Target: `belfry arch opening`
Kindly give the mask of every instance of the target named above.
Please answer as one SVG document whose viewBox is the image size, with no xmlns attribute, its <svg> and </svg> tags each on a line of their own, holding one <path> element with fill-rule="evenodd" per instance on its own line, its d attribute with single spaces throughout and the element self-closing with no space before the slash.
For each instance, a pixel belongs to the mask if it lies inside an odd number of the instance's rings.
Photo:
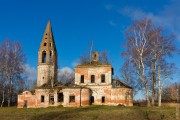
<svg viewBox="0 0 180 120">
<path fill-rule="evenodd" d="M 46 63 L 46 51 L 43 51 L 42 54 L 42 63 Z"/>
</svg>

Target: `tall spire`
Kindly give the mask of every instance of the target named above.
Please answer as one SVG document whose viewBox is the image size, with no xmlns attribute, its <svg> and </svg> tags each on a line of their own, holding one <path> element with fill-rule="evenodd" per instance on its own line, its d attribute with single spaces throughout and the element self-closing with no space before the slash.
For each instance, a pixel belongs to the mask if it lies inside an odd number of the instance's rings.
<svg viewBox="0 0 180 120">
<path fill-rule="evenodd" d="M 50 20 L 49 20 L 46 26 L 46 27 L 42 40 L 39 50 L 38 55 L 38 73 L 37 86 L 40 86 L 44 84 L 48 84 L 51 83 L 53 87 L 53 85 L 56 81 L 57 83 L 57 55 L 56 46 L 55 44 L 52 30 Z"/>
<path fill-rule="evenodd" d="M 40 49 L 45 45 L 43 44 L 47 44 L 47 47 L 45 48 L 49 49 L 50 47 L 54 50 L 56 51 L 56 47 L 55 44 L 52 30 L 51 25 L 51 23 L 49 19 L 48 22 L 46 26 L 46 27 L 42 40 L 41 44 Z"/>
</svg>

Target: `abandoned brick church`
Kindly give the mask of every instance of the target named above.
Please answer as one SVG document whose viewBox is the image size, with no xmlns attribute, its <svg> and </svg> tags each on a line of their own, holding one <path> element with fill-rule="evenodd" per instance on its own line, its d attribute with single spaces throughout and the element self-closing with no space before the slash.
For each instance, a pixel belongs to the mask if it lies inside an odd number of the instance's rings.
<svg viewBox="0 0 180 120">
<path fill-rule="evenodd" d="M 76 107 L 94 105 L 117 105 L 121 104 L 127 106 L 132 106 L 132 88 L 128 86 L 116 79 L 112 79 L 113 71 L 111 64 L 103 63 L 99 62 L 99 56 L 98 52 L 92 52 L 92 60 L 90 63 L 78 65 L 75 68 L 75 82 L 73 86 L 66 86 L 58 85 L 57 74 L 57 53 L 52 31 L 50 21 L 48 21 L 41 44 L 39 50 L 38 54 L 37 79 L 37 84 L 36 88 L 34 92 L 26 91 L 18 95 L 18 108 L 24 108 L 22 107 L 33 108 L 46 107 L 53 106 L 57 106 L 61 105 L 65 107 Z"/>
</svg>

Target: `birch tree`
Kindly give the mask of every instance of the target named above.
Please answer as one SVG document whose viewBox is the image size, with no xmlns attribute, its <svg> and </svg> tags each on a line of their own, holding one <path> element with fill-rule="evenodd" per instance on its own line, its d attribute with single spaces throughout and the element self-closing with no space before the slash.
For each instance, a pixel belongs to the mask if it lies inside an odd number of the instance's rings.
<svg viewBox="0 0 180 120">
<path fill-rule="evenodd" d="M 134 21 L 132 25 L 128 28 L 125 35 L 126 35 L 127 45 L 126 44 L 127 51 L 123 54 L 130 59 L 138 75 L 142 85 L 145 90 L 147 106 L 150 106 L 149 87 L 148 86 L 148 79 L 146 76 L 147 71 L 147 67 L 145 63 L 149 54 L 149 50 L 150 46 L 149 42 L 151 41 L 151 34 L 150 36 L 151 28 L 151 24 L 152 26 L 151 20 L 145 18 L 140 21 Z"/>
<path fill-rule="evenodd" d="M 159 60 L 157 64 L 158 66 L 158 76 L 157 74 L 158 78 L 158 105 L 160 108 L 161 104 L 162 94 L 165 83 L 167 80 L 168 79 L 173 79 L 172 76 L 175 72 L 176 68 L 175 68 L 174 64 L 170 63 L 168 63 L 164 60 L 162 59 L 160 60 Z"/>
<path fill-rule="evenodd" d="M 151 95 L 152 101 L 152 106 L 154 106 L 155 96 L 155 89 L 157 81 L 156 79 L 158 75 L 157 66 L 157 62 L 164 60 L 165 63 L 165 58 L 169 56 L 172 56 L 173 52 L 175 52 L 176 48 L 173 41 L 175 37 L 173 34 L 167 35 L 163 34 L 163 29 L 160 27 L 153 25 L 152 26 L 151 33 L 152 39 L 150 43 L 150 53 L 148 62 L 150 62 L 149 66 L 151 70 L 151 85 L 152 97 Z M 165 67 L 161 67 L 163 68 L 167 67 L 164 63 Z"/>
<path fill-rule="evenodd" d="M 160 62 L 163 60 L 165 61 L 167 57 L 172 56 L 173 54 L 176 50 L 176 48 L 174 44 L 174 38 L 175 38 L 173 34 L 168 35 L 163 33 L 163 29 L 162 28 L 158 26 L 153 24 L 150 19 L 144 18 L 142 20 L 133 22 L 134 23 L 130 26 L 126 32 L 127 45 L 126 46 L 127 50 L 124 55 L 129 59 L 131 60 L 134 67 L 138 75 L 142 85 L 145 90 L 146 94 L 147 106 L 150 106 L 150 101 L 149 97 L 150 97 L 149 91 L 151 90 L 151 101 L 152 106 L 154 106 L 155 98 L 155 90 L 157 85 L 157 81 L 158 71 L 157 69 Z M 162 67 L 163 69 L 161 70 L 165 70 L 168 66 L 164 66 Z M 160 77 L 160 72 L 159 75 Z"/>
</svg>

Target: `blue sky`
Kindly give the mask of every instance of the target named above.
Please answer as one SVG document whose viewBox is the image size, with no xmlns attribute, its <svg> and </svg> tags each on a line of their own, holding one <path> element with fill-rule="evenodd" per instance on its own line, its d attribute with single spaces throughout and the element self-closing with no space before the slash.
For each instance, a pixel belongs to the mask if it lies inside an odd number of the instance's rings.
<svg viewBox="0 0 180 120">
<path fill-rule="evenodd" d="M 139 19 L 142 17 L 147 16 L 151 18 L 155 24 L 163 26 L 166 31 L 175 33 L 177 37 L 176 41 L 175 41 L 178 48 L 180 47 L 180 1 L 178 0 L 5 0 L 0 2 L 0 42 L 6 39 L 15 40 L 19 40 L 23 47 L 23 50 L 26 55 L 27 60 L 27 69 L 29 72 L 32 79 L 36 78 L 37 61 L 38 51 L 43 35 L 47 22 L 50 18 L 53 31 L 57 49 L 58 53 L 58 63 L 60 69 L 66 68 L 73 70 L 75 65 L 82 54 L 88 52 L 90 46 L 93 39 L 94 45 L 94 51 L 101 51 L 105 50 L 109 51 L 109 57 L 113 66 L 115 70 L 115 76 L 119 76 L 119 70 L 123 62 L 123 58 L 119 54 L 125 49 L 121 46 L 125 43 L 124 34 L 125 29 L 131 24 L 134 19 Z M 179 64 L 180 56 L 175 54 L 174 58 L 168 59 L 170 62 L 174 62 L 179 69 L 180 67 L 180 62 Z M 177 74 L 174 81 L 178 81 L 180 76 Z"/>
</svg>

